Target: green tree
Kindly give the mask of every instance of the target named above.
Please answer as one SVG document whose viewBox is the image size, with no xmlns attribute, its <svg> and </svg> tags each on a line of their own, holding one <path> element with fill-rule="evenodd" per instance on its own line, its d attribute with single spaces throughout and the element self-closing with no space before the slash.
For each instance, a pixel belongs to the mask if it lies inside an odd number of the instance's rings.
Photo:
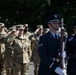
<svg viewBox="0 0 76 75">
<path fill-rule="evenodd" d="M 0 22 L 4 22 L 5 23 L 7 27 L 12 26 L 14 24 L 23 24 L 28 23 L 30 27 L 34 30 L 35 29 L 37 24 L 43 24 L 44 26 L 45 27 L 46 27 L 44 21 L 44 20 L 49 13 L 53 12 L 57 12 L 60 16 L 64 18 L 65 28 L 69 31 L 67 32 L 71 32 L 70 30 L 72 26 L 72 21 L 76 20 L 76 13 L 75 15 L 76 11 L 76 4 L 75 6 L 76 1 L 70 0 L 0 0 L 0 10 L 1 8 L 0 13 Z"/>
</svg>

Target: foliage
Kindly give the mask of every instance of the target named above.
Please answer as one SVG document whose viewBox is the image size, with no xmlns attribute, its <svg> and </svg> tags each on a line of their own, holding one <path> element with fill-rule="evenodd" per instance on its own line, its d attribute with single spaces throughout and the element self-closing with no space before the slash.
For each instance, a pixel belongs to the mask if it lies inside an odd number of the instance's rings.
<svg viewBox="0 0 76 75">
<path fill-rule="evenodd" d="M 45 26 L 44 20 L 46 17 L 45 15 L 47 14 L 48 16 L 48 13 L 56 11 L 58 13 L 59 13 L 60 16 L 64 18 L 65 26 L 65 27 L 68 31 L 69 33 L 72 25 L 72 23 L 71 25 L 72 21 L 76 20 L 76 10 L 75 6 L 76 6 L 75 4 L 76 2 L 72 0 L 0 0 L 0 10 L 1 8 L 0 15 L 0 22 L 4 22 L 5 23 L 7 27 L 12 26 L 13 24 L 17 25 L 15 24 L 23 24 L 28 23 L 30 27 L 34 30 L 36 27 L 36 25 L 41 24 L 43 24 L 45 28 L 46 27 L 48 26 Z"/>
</svg>

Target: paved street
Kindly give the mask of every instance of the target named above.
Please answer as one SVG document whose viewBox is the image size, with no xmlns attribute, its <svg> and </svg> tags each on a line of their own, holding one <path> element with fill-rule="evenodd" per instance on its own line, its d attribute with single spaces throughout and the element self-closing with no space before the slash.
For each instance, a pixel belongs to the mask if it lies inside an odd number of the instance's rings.
<svg viewBox="0 0 76 75">
<path fill-rule="evenodd" d="M 29 72 L 29 75 L 34 75 L 34 66 L 32 61 L 30 64 L 29 70 L 30 68 Z"/>
</svg>

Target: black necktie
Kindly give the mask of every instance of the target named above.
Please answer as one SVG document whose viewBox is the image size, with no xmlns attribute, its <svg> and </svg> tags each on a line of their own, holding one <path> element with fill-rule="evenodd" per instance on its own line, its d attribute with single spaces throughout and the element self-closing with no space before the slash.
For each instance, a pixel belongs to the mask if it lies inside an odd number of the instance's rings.
<svg viewBox="0 0 76 75">
<path fill-rule="evenodd" d="M 57 35 L 55 33 L 55 39 L 57 42 Z"/>
</svg>

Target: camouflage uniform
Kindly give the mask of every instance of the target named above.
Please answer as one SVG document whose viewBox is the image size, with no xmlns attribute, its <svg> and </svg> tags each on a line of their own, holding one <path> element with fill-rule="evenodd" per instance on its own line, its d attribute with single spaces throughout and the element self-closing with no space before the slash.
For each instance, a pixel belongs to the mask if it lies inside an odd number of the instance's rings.
<svg viewBox="0 0 76 75">
<path fill-rule="evenodd" d="M 28 67 L 26 68 L 29 70 L 30 61 L 32 56 L 31 43 L 31 34 L 28 30 L 28 24 L 24 24 L 25 28 L 25 30 L 24 34 L 28 39 L 29 43 L 28 41 L 29 45 L 27 46 L 29 46 L 31 53 L 30 51 L 30 56 L 29 63 L 27 63 Z"/>
<path fill-rule="evenodd" d="M 38 46 L 39 36 L 35 35 L 34 36 L 33 38 L 32 36 L 32 49 L 33 57 L 34 69 L 34 75 L 37 75 L 38 69 L 38 68 L 40 61 L 38 53 Z"/>
<path fill-rule="evenodd" d="M 25 45 L 26 43 L 26 47 L 23 57 L 24 61 L 23 59 L 23 64 L 22 75 L 28 75 L 29 70 L 30 60 L 32 53 L 30 46 L 31 48 L 30 43 L 30 42 L 27 38 Z M 24 60 L 24 58 L 25 58 L 25 59 Z M 27 60 L 28 60 L 28 61 L 27 62 Z M 25 63 L 25 61 L 26 61 L 26 62 Z"/>
<path fill-rule="evenodd" d="M 22 34 L 21 36 L 16 37 L 12 45 L 14 49 L 13 56 L 13 75 L 28 75 L 28 72 L 27 67 L 28 67 L 27 63 L 29 63 L 30 56 L 31 52 L 29 46 L 30 45 L 28 40 L 27 37 Z"/>
<path fill-rule="evenodd" d="M 39 39 L 42 34 L 43 30 L 43 26 L 41 25 L 37 25 L 37 28 L 32 38 L 31 44 L 32 48 L 33 57 L 34 69 L 34 75 L 38 75 L 38 69 L 40 61 L 40 60 L 38 52 L 38 45 Z M 39 33 L 38 34 L 38 32 L 39 32 Z M 41 32 L 41 33 L 40 34 L 40 32 Z"/>
<path fill-rule="evenodd" d="M 4 23 L 0 23 L 0 58 L 1 56 L 0 61 L 0 65 L 1 69 L 0 67 L 1 72 L 0 70 L 1 75 L 4 75 L 5 73 L 5 64 L 4 63 L 5 57 L 4 52 L 5 54 L 5 45 L 4 40 L 7 35 L 7 33 L 5 31 L 5 27 Z"/>
<path fill-rule="evenodd" d="M 30 49 L 28 44 L 29 44 L 27 40 L 26 39 L 22 39 L 17 37 L 14 42 L 13 45 L 14 49 L 13 60 L 13 75 L 26 75 L 27 73 L 26 74 L 27 68 L 28 65 L 26 64 L 30 62 L 29 61 L 30 56 L 29 58 L 30 54 Z"/>
<path fill-rule="evenodd" d="M 6 71 L 6 75 L 12 75 L 12 61 L 13 51 L 14 47 L 13 49 L 12 44 L 14 40 L 16 37 L 15 31 L 17 30 L 13 29 L 10 34 L 6 37 L 5 42 L 5 48 L 6 46 L 5 55 L 5 65 Z"/>
</svg>

